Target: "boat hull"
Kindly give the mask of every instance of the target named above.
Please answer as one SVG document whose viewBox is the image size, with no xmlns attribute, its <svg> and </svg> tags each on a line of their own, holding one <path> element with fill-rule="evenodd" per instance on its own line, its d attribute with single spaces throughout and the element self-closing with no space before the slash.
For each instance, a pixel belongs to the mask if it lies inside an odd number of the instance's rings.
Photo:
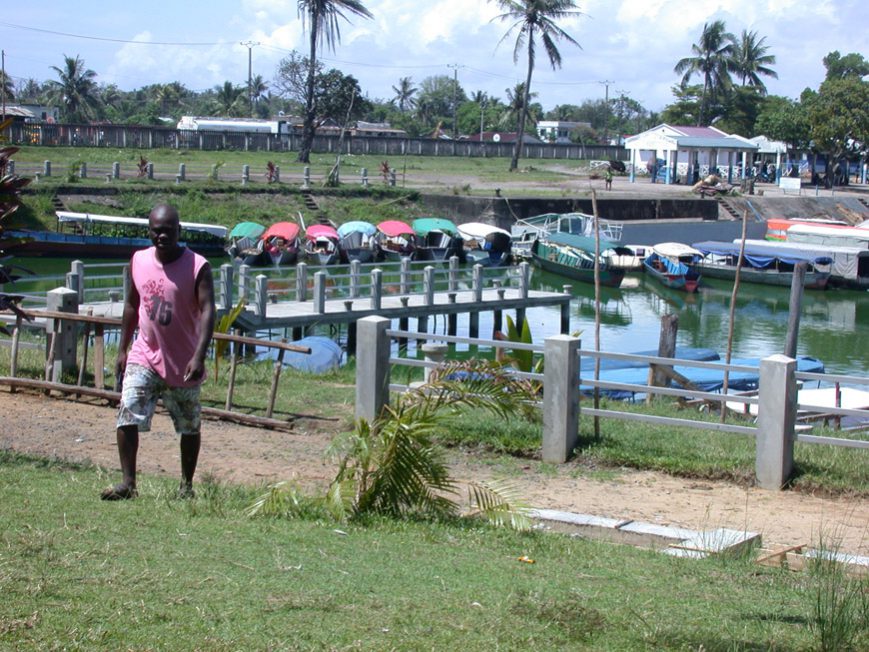
<svg viewBox="0 0 869 652">
<path fill-rule="evenodd" d="M 644 267 L 646 272 L 656 280 L 666 287 L 676 290 L 692 293 L 696 292 L 699 286 L 700 280 L 700 273 L 695 269 L 691 268 L 684 273 L 676 274 L 668 272 L 666 268 L 660 268 L 655 264 L 656 260 L 652 257 L 644 260 Z"/>
<path fill-rule="evenodd" d="M 793 271 L 766 270 L 742 267 L 740 271 L 740 281 L 768 285 L 790 287 L 793 282 Z M 736 277 L 736 267 L 731 265 L 724 265 L 701 263 L 697 267 L 702 276 L 733 281 Z M 803 288 L 824 290 L 829 282 L 830 272 L 806 271 Z"/>
<path fill-rule="evenodd" d="M 151 241 L 146 238 L 134 238 L 99 236 L 85 236 L 74 234 L 50 232 L 7 232 L 5 237 L 0 241 L 0 251 L 13 254 L 30 256 L 98 258 L 128 258 L 137 251 L 151 246 Z M 224 251 L 222 244 L 186 243 L 181 244 L 202 255 L 210 257 L 223 255 Z"/>
<path fill-rule="evenodd" d="M 545 245 L 536 240 L 531 249 L 531 259 L 533 263 L 545 271 L 560 275 L 577 281 L 594 284 L 595 280 L 594 266 L 580 267 L 561 263 L 551 254 L 555 253 Z M 611 287 L 616 288 L 620 286 L 625 275 L 623 270 L 600 267 L 599 272 L 600 284 L 605 287 Z"/>
</svg>

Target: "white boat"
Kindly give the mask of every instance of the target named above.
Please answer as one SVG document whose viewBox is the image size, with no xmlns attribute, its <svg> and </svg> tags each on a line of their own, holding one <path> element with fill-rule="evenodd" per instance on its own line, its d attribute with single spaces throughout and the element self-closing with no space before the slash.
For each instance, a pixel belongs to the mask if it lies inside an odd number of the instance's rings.
<svg viewBox="0 0 869 652">
<path fill-rule="evenodd" d="M 510 232 L 492 225 L 475 222 L 458 225 L 457 229 L 463 241 L 466 259 L 470 262 L 490 267 L 502 266 L 510 263 L 512 238 Z"/>
<path fill-rule="evenodd" d="M 571 213 L 549 213 L 523 219 L 518 219 L 511 229 L 513 256 L 529 258 L 532 245 L 538 238 L 543 239 L 554 233 L 563 233 L 594 238 L 596 227 L 598 231 L 601 243 L 601 250 L 615 246 L 621 241 L 623 224 L 601 219 L 595 220 L 594 216 L 578 212 Z"/>
</svg>

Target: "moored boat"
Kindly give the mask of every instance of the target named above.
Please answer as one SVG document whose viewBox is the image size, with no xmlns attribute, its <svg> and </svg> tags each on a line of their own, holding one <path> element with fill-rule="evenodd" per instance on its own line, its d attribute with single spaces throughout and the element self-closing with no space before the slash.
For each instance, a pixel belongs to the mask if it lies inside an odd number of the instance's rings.
<svg viewBox="0 0 869 652">
<path fill-rule="evenodd" d="M 339 262 L 339 250 L 338 246 L 339 238 L 337 230 L 329 224 L 314 224 L 306 229 L 304 248 L 307 259 L 311 262 L 318 265 L 329 265 Z"/>
<path fill-rule="evenodd" d="M 597 230 L 601 243 L 601 250 L 614 245 L 621 241 L 623 224 L 601 219 L 597 219 L 592 215 L 576 212 L 571 213 L 548 213 L 522 219 L 518 219 L 511 229 L 512 244 L 514 256 L 519 257 L 527 257 L 534 242 L 539 238 L 544 238 L 553 233 L 564 233 L 594 238 Z"/>
<path fill-rule="evenodd" d="M 362 263 L 372 262 L 376 256 L 377 251 L 376 240 L 377 228 L 369 222 L 355 220 L 340 225 L 337 230 L 339 238 L 338 245 L 342 261 L 348 263 L 353 260 L 357 260 Z"/>
<path fill-rule="evenodd" d="M 21 255 L 87 257 L 129 257 L 133 252 L 151 245 L 148 233 L 148 219 L 143 218 L 101 215 L 57 210 L 57 232 L 44 231 L 4 230 L 0 250 Z M 206 256 L 220 256 L 226 247 L 227 227 L 201 223 L 181 222 L 180 243 L 194 251 Z"/>
<path fill-rule="evenodd" d="M 666 287 L 690 293 L 696 292 L 700 281 L 700 275 L 695 264 L 703 257 L 701 252 L 685 244 L 673 242 L 655 244 L 643 261 L 644 270 Z"/>
<path fill-rule="evenodd" d="M 464 252 L 461 238 L 455 224 L 450 219 L 434 217 L 417 218 L 412 224 L 413 230 L 417 237 L 416 259 L 421 260 L 444 261 L 455 255 L 464 261 Z"/>
<path fill-rule="evenodd" d="M 511 247 L 512 241 L 510 233 L 504 229 L 492 225 L 476 222 L 460 224 L 457 229 L 464 242 L 464 250 L 466 259 L 474 263 L 489 267 L 505 266 L 511 263 Z"/>
<path fill-rule="evenodd" d="M 262 242 L 262 253 L 256 264 L 261 266 L 272 264 L 277 266 L 294 265 L 298 260 L 301 247 L 299 238 L 300 230 L 299 225 L 293 222 L 285 221 L 280 221 L 269 226 L 260 238 Z"/>
<path fill-rule="evenodd" d="M 531 248 L 531 259 L 534 264 L 547 271 L 575 280 L 590 283 L 595 283 L 595 269 L 594 242 L 589 243 L 588 237 L 566 233 L 552 233 L 548 237 L 536 239 Z M 600 285 L 608 287 L 619 287 L 625 275 L 624 270 L 611 268 L 603 257 L 599 257 L 598 262 Z"/>
<path fill-rule="evenodd" d="M 250 265 L 256 262 L 262 254 L 262 250 L 260 237 L 267 227 L 255 222 L 245 221 L 239 223 L 229 232 L 226 253 L 236 262 Z"/>
<path fill-rule="evenodd" d="M 704 254 L 695 265 L 703 276 L 730 280 L 734 280 L 738 269 L 741 281 L 791 287 L 795 266 L 800 263 L 805 263 L 807 267 L 804 280 L 804 287 L 808 289 L 824 289 L 830 277 L 832 258 L 792 247 L 750 243 L 746 241 L 743 252 L 742 265 L 738 265 L 741 247 L 739 241 L 731 242 L 705 241 L 691 245 Z"/>
<path fill-rule="evenodd" d="M 377 224 L 376 244 L 379 258 L 388 261 L 397 261 L 403 258 L 415 258 L 417 240 L 413 228 L 400 220 L 387 220 Z"/>
<path fill-rule="evenodd" d="M 869 289 L 869 250 L 858 247 L 823 245 L 795 242 L 786 242 L 782 243 L 760 240 L 746 240 L 746 244 L 761 244 L 773 247 L 781 247 L 795 249 L 813 256 L 829 256 L 832 260 L 828 285 L 853 289 Z"/>
</svg>

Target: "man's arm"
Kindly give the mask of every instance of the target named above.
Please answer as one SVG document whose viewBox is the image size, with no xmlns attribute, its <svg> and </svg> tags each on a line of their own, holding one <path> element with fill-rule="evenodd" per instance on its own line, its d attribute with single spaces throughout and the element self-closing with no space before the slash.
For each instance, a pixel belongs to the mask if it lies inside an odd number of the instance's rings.
<svg viewBox="0 0 869 652">
<path fill-rule="evenodd" d="M 185 369 L 185 380 L 198 380 L 204 377 L 205 367 L 205 360 L 212 337 L 215 324 L 216 314 L 212 273 L 210 265 L 206 263 L 200 270 L 196 282 L 196 296 L 200 311 L 199 336 L 195 352 Z"/>
<path fill-rule="evenodd" d="M 122 316 L 122 323 L 119 344 L 119 348 L 115 367 L 116 377 L 122 376 L 125 371 L 128 351 L 134 333 L 138 325 L 138 313 L 140 302 L 140 297 L 135 284 L 131 282 L 128 294 L 125 299 Z"/>
</svg>

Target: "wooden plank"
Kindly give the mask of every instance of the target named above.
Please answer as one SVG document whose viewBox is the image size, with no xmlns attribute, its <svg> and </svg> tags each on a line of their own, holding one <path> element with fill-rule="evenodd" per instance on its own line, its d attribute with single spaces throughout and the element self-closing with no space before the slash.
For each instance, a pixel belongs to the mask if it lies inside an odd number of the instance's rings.
<svg viewBox="0 0 869 652">
<path fill-rule="evenodd" d="M 801 553 L 805 545 L 800 544 L 791 546 L 778 547 L 774 549 L 770 549 L 764 548 L 760 550 L 760 556 L 755 560 L 759 565 L 774 566 L 780 566 L 786 562 L 788 553 Z"/>
</svg>

